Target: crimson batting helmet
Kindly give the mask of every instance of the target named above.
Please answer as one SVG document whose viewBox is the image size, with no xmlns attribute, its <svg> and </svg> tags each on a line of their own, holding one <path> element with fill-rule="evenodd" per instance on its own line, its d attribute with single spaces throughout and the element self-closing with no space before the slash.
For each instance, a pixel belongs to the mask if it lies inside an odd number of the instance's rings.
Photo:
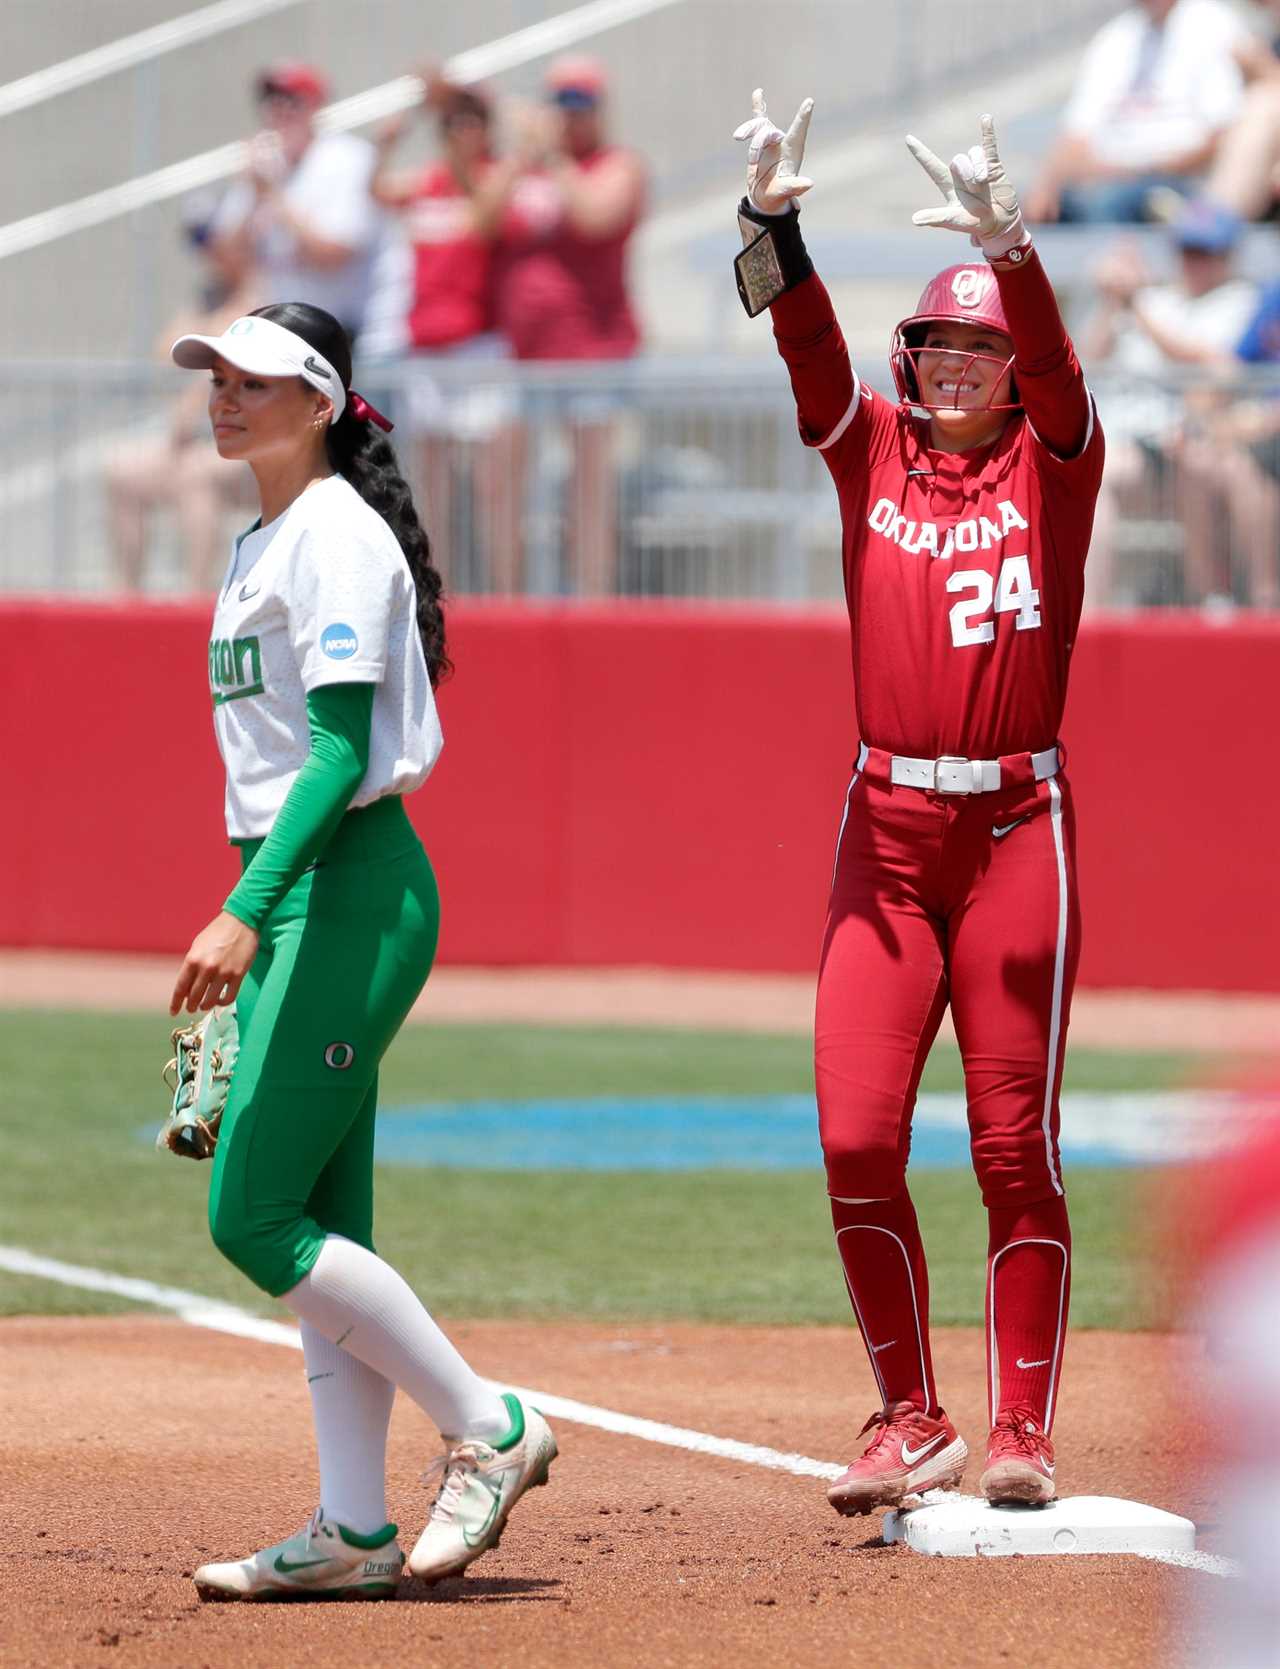
<svg viewBox="0 0 1280 1669">
<path fill-rule="evenodd" d="M 1010 336 L 995 276 L 986 262 L 950 266 L 935 276 L 924 289 L 914 314 L 901 322 L 894 331 L 891 345 L 890 362 L 901 405 L 927 410 L 951 410 L 955 406 L 931 404 L 921 400 L 917 362 L 930 324 L 941 322 L 954 322 L 987 327 Z M 1010 400 L 1002 404 L 989 402 L 985 409 L 997 411 L 1021 409 L 1014 384 L 1010 382 Z M 1001 373 L 1012 368 L 1013 359 L 978 353 L 969 357 L 1001 366 Z"/>
</svg>

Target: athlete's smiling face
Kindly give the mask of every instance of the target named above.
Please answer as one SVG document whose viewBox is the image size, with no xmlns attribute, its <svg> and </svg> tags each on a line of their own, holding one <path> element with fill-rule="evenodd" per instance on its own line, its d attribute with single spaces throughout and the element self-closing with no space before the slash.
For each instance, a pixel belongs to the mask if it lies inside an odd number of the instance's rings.
<svg viewBox="0 0 1280 1669">
<path fill-rule="evenodd" d="M 922 350 L 915 357 L 922 399 L 929 408 L 935 446 L 954 451 L 983 444 L 1001 431 L 1009 413 L 991 409 L 1009 405 L 1011 401 L 1013 343 L 1007 335 L 984 325 L 973 325 L 958 321 L 940 321 L 927 327 Z"/>
<path fill-rule="evenodd" d="M 322 449 L 331 401 L 298 377 L 263 377 L 252 375 L 218 357 L 211 370 L 208 410 L 217 449 L 220 457 L 254 463 Z"/>
<path fill-rule="evenodd" d="M 990 327 L 957 322 L 939 322 L 928 327 L 917 361 L 922 394 L 928 405 L 944 408 L 940 415 L 969 412 L 1009 403 L 1011 375 L 1007 365 L 1014 351 L 1010 337 Z"/>
</svg>

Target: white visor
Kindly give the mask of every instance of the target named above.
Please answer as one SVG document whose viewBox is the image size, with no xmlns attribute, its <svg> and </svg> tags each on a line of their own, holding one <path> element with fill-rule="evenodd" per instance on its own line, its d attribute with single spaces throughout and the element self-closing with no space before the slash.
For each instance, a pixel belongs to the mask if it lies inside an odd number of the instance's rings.
<svg viewBox="0 0 1280 1669">
<path fill-rule="evenodd" d="M 218 357 L 247 373 L 264 377 L 297 376 L 333 400 L 332 421 L 337 421 L 346 407 L 346 394 L 339 376 L 329 361 L 300 336 L 265 318 L 250 315 L 237 318 L 220 337 L 193 334 L 181 336 L 171 347 L 171 357 L 178 366 L 188 369 L 210 369 Z"/>
</svg>

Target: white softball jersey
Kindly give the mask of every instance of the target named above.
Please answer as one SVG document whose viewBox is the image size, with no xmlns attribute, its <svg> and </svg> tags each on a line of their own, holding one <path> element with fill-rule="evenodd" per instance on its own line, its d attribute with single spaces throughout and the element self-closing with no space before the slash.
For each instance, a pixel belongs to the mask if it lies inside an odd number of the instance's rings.
<svg viewBox="0 0 1280 1669">
<path fill-rule="evenodd" d="M 407 563 L 392 530 L 340 474 L 308 487 L 276 520 L 238 536 L 215 610 L 208 656 L 216 738 L 226 770 L 226 825 L 231 840 L 266 836 L 311 746 L 305 697 L 317 687 L 346 682 L 375 684 L 369 768 L 351 803 L 358 808 L 390 794 L 407 794 L 423 784 L 440 753 L 443 739 L 417 625 L 415 588 Z"/>
</svg>

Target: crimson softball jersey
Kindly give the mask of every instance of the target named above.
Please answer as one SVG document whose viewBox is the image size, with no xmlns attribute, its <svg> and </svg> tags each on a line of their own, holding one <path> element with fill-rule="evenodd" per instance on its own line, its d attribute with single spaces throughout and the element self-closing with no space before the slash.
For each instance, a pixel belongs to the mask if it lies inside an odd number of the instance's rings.
<svg viewBox="0 0 1280 1669">
<path fill-rule="evenodd" d="M 992 447 L 972 452 L 946 453 L 929 450 L 929 421 L 909 414 L 863 385 L 854 373 L 827 292 L 816 274 L 785 294 L 771 308 L 777 344 L 791 374 L 803 440 L 820 450 L 836 483 L 842 512 L 844 578 L 851 623 L 855 695 L 860 736 L 868 745 L 908 756 L 990 758 L 1051 747 L 1058 737 L 1083 593 L 1083 573 L 1103 459 L 1103 438 L 1047 277 L 1033 252 L 1021 266 L 995 276 L 1017 350 L 1017 390 L 1027 415 L 1015 412 Z"/>
<path fill-rule="evenodd" d="M 1083 594 L 1085 562 L 1103 461 L 1103 435 L 1049 283 L 1031 248 L 1005 264 L 977 260 L 939 275 L 947 300 L 939 319 L 1003 316 L 1014 347 L 1015 408 L 987 447 L 952 453 L 930 449 L 930 418 L 884 400 L 856 378 L 825 287 L 811 274 L 771 304 L 774 331 L 793 384 L 803 440 L 824 455 L 839 493 L 860 752 L 840 824 L 818 977 L 814 1054 L 819 1123 L 836 1240 L 856 1317 L 886 1409 L 908 1404 L 931 1418 L 939 1409 L 929 1342 L 927 1264 L 906 1177 L 913 1109 L 925 1061 L 949 1007 L 963 1060 L 972 1156 L 988 1215 L 987 1336 L 991 1420 L 1041 1434 L 1052 1430 L 1069 1302 L 1070 1236 L 1058 1147 L 1059 1091 L 1080 939 L 1072 800 L 1057 745 Z"/>
</svg>

